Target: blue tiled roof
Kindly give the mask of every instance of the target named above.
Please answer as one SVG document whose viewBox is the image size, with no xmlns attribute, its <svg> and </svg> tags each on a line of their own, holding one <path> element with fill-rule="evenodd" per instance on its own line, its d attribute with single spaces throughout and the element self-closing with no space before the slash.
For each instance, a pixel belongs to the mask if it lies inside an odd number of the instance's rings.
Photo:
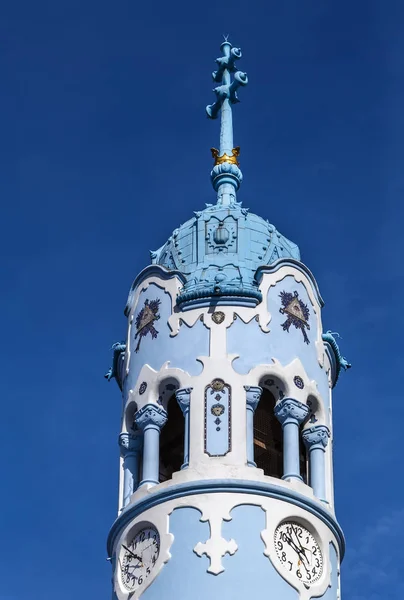
<svg viewBox="0 0 404 600">
<path fill-rule="evenodd" d="M 254 276 L 258 267 L 264 265 L 269 265 L 281 258 L 293 258 L 300 261 L 299 247 L 279 233 L 273 225 L 242 207 L 240 203 L 234 202 L 231 206 L 215 205 L 207 205 L 206 209 L 200 212 L 196 212 L 194 217 L 176 229 L 165 244 L 158 250 L 151 253 L 153 264 L 158 264 L 168 269 L 180 271 L 184 275 L 186 282 L 178 298 L 179 304 L 213 296 L 239 297 L 254 305 L 262 299 Z"/>
</svg>

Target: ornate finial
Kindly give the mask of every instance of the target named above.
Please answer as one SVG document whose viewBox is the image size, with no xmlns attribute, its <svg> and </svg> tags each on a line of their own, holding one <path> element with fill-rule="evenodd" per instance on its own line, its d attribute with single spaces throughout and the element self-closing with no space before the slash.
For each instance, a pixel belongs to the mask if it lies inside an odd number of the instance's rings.
<svg viewBox="0 0 404 600">
<path fill-rule="evenodd" d="M 240 49 L 234 48 L 228 40 L 228 36 L 224 36 L 224 42 L 220 45 L 224 55 L 216 59 L 218 70 L 212 73 L 213 80 L 221 84 L 213 90 L 216 95 L 216 102 L 206 107 L 208 118 L 215 119 L 221 112 L 220 149 L 211 148 L 215 163 L 211 175 L 213 187 L 218 193 L 218 203 L 225 205 L 234 204 L 236 197 L 236 192 L 242 182 L 242 174 L 238 165 L 239 147 L 233 147 L 232 104 L 238 103 L 237 89 L 241 86 L 245 86 L 248 82 L 247 74 L 236 70 L 235 61 L 241 58 L 242 54 Z M 230 75 L 234 73 L 233 81 Z"/>
</svg>

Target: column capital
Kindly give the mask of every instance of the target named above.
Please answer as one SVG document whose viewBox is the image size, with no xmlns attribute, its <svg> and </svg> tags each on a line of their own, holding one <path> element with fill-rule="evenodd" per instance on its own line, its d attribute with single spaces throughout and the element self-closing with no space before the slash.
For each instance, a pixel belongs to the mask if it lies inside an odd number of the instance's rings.
<svg viewBox="0 0 404 600">
<path fill-rule="evenodd" d="M 162 408 L 154 404 L 147 404 L 141 409 L 135 413 L 134 419 L 138 427 L 143 430 L 151 426 L 160 430 L 166 424 L 167 420 L 167 412 Z"/>
<path fill-rule="evenodd" d="M 193 388 L 180 388 L 182 389 L 177 389 L 175 392 L 176 399 L 181 409 L 183 414 L 189 409 L 190 403 L 190 399 L 191 393 Z"/>
<path fill-rule="evenodd" d="M 138 452 L 141 450 L 143 441 L 142 436 L 138 435 L 134 435 L 130 433 L 121 433 L 118 439 L 118 443 L 120 447 L 122 456 L 124 457 L 130 454 Z"/>
<path fill-rule="evenodd" d="M 253 412 L 255 412 L 262 394 L 263 388 L 258 386 L 244 386 L 246 393 L 246 400 L 247 406 L 251 408 Z"/>
<path fill-rule="evenodd" d="M 284 398 L 276 405 L 274 411 L 277 418 L 283 426 L 289 423 L 293 423 L 298 424 L 302 423 L 308 415 L 310 411 L 308 407 L 304 404 L 292 398 Z"/>
<path fill-rule="evenodd" d="M 327 426 L 323 425 L 317 425 L 319 426 L 314 426 L 307 429 L 303 430 L 302 437 L 306 447 L 310 450 L 318 448 L 324 450 L 328 443 L 328 440 L 330 436 L 330 432 Z"/>
</svg>

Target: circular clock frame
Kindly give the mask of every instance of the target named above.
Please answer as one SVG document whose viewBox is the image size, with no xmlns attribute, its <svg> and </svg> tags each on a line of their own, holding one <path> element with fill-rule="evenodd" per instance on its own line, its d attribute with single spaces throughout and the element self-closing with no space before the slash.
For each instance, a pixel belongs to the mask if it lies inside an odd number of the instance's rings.
<svg viewBox="0 0 404 600">
<path fill-rule="evenodd" d="M 288 575 L 308 588 L 319 583 L 324 575 L 324 554 L 322 549 L 322 545 L 316 536 L 307 525 L 290 519 L 281 522 L 275 529 L 273 541 L 275 549 L 275 553 L 279 563 Z"/>
<path fill-rule="evenodd" d="M 151 523 L 143 521 L 137 524 L 136 528 L 131 531 L 128 535 L 125 542 L 122 543 L 119 557 L 120 579 L 125 590 L 133 593 L 137 591 L 149 577 L 151 575 L 159 557 L 161 541 L 159 531 L 156 526 Z"/>
</svg>

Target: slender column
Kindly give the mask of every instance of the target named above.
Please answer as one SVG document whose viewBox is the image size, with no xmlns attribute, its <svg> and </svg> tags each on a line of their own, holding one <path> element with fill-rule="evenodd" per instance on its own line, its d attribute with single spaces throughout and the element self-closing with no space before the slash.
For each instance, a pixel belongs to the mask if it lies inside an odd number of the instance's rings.
<svg viewBox="0 0 404 600">
<path fill-rule="evenodd" d="M 177 389 L 175 393 L 177 401 L 181 409 L 184 416 L 185 425 L 184 434 L 184 460 L 181 469 L 183 469 L 189 466 L 189 428 L 190 424 L 189 420 L 190 406 L 190 400 L 192 388 L 185 388 L 181 389 Z"/>
<path fill-rule="evenodd" d="M 122 459 L 123 457 L 123 503 L 121 508 L 124 508 L 129 503 L 131 495 L 136 491 L 139 483 L 139 461 L 142 445 L 142 435 L 135 435 L 127 433 L 121 433 L 119 436 L 119 443 Z"/>
<path fill-rule="evenodd" d="M 299 444 L 299 426 L 309 414 L 309 408 L 297 400 L 290 398 L 285 398 L 278 403 L 275 407 L 275 415 L 282 425 L 283 431 L 283 467 L 284 473 L 282 479 L 289 479 L 302 480 L 300 473 Z"/>
<path fill-rule="evenodd" d="M 167 414 L 164 409 L 153 404 L 147 404 L 135 414 L 135 421 L 138 427 L 143 430 L 143 469 L 141 485 L 150 484 L 155 485 L 159 483 L 159 440 L 161 428 L 164 426 L 167 420 Z"/>
<path fill-rule="evenodd" d="M 254 414 L 260 400 L 263 389 L 257 386 L 244 386 L 246 393 L 246 437 L 247 459 L 247 465 L 253 467 L 257 466 L 254 460 Z"/>
<path fill-rule="evenodd" d="M 316 497 L 322 501 L 327 502 L 326 498 L 325 483 L 325 451 L 330 435 L 329 429 L 323 425 L 319 425 L 305 429 L 302 433 L 302 437 L 309 453 L 309 470 L 310 484 Z"/>
</svg>

